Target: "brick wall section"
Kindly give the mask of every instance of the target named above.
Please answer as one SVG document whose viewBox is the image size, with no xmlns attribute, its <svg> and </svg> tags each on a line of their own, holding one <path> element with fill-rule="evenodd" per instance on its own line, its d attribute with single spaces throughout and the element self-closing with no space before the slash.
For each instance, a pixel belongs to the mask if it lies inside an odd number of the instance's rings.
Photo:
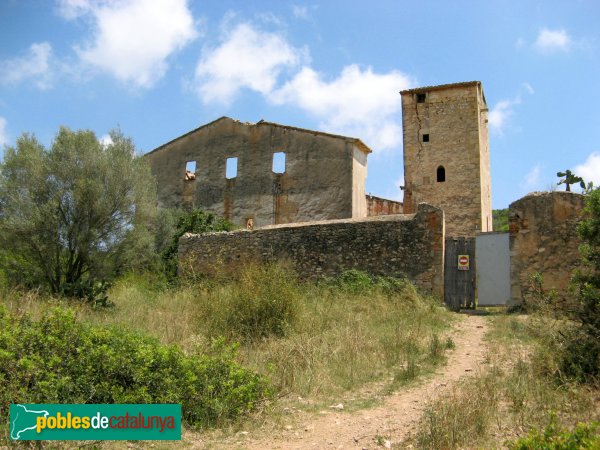
<svg viewBox="0 0 600 450">
<path fill-rule="evenodd" d="M 386 199 L 370 195 L 366 195 L 367 211 L 367 216 L 374 216 L 396 214 L 403 214 L 403 206 L 402 202 L 391 200 Z"/>
<path fill-rule="evenodd" d="M 192 270 L 196 273 L 210 274 L 216 271 L 235 271 L 242 265 L 251 262 L 288 261 L 302 278 L 312 278 L 335 275 L 349 269 L 358 269 L 373 274 L 408 278 L 425 291 L 443 298 L 444 215 L 443 210 L 421 203 L 416 214 L 383 216 L 360 219 L 350 219 L 271 226 L 251 231 L 245 230 L 197 235 L 187 234 L 181 237 L 179 243 L 179 262 L 181 271 Z"/>
<path fill-rule="evenodd" d="M 534 192 L 512 203 L 509 207 L 509 217 L 511 268 L 511 297 L 513 302 L 521 302 L 529 294 L 529 277 L 536 272 L 543 273 L 545 289 L 555 289 L 562 295 L 569 296 L 568 288 L 573 269 L 578 266 L 580 259 L 578 248 L 580 243 L 576 229 L 584 206 L 584 197 L 580 194 L 569 192 Z"/>
</svg>

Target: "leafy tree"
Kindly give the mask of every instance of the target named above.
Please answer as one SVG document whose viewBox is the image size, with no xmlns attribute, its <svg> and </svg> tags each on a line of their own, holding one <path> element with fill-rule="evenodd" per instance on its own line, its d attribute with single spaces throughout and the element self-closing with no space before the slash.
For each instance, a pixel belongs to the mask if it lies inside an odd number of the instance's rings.
<svg viewBox="0 0 600 450">
<path fill-rule="evenodd" d="M 568 338 L 566 356 L 563 369 L 568 374 L 582 379 L 596 378 L 600 376 L 600 189 L 596 189 L 586 195 L 584 212 L 585 218 L 580 224 L 578 229 L 582 244 L 580 248 L 583 262 L 583 268 L 575 274 L 574 280 L 578 293 L 578 302 L 570 307 L 568 311 L 570 318 L 578 325 Z"/>
<path fill-rule="evenodd" d="M 503 209 L 497 209 L 492 211 L 493 219 L 493 231 L 509 231 L 508 218 L 508 207 Z"/>
<path fill-rule="evenodd" d="M 567 169 L 565 172 L 557 172 L 557 177 L 565 177 L 561 180 L 556 185 L 566 184 L 566 191 L 570 191 L 570 185 L 579 183 L 579 184 L 582 189 L 586 189 L 586 185 L 584 181 L 581 177 L 577 176 Z"/>
<path fill-rule="evenodd" d="M 176 220 L 175 231 L 168 246 L 162 253 L 163 262 L 167 277 L 170 281 L 174 281 L 177 276 L 177 258 L 179 238 L 186 233 L 202 233 L 220 231 L 230 231 L 234 228 L 233 224 L 222 218 L 211 213 L 205 212 L 199 209 L 194 209 L 189 211 L 173 211 L 172 214 L 176 216 Z"/>
<path fill-rule="evenodd" d="M 133 142 L 117 130 L 110 133 L 112 143 L 103 145 L 90 130 L 73 131 L 63 127 L 48 150 L 32 135 L 24 134 L 16 141 L 16 146 L 6 148 L 4 160 L 0 165 L 0 263 L 12 281 L 30 286 L 46 286 L 52 293 L 69 296 L 94 298 L 104 283 L 111 280 L 118 273 L 148 261 L 154 249 L 153 236 L 146 228 L 156 214 L 155 185 L 148 166 L 142 158 L 136 157 Z"/>
</svg>

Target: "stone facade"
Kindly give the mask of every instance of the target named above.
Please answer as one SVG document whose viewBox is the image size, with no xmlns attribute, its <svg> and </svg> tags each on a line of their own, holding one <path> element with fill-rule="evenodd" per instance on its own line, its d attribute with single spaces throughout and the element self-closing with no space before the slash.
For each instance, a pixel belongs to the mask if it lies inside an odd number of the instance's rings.
<svg viewBox="0 0 600 450">
<path fill-rule="evenodd" d="M 261 121 L 255 124 L 238 122 L 225 116 L 157 148 L 147 155 L 158 185 L 159 205 L 170 207 L 196 207 L 222 216 L 241 227 L 253 226 L 258 227 L 274 224 L 322 220 L 366 217 L 365 181 L 367 174 L 367 155 L 372 151 L 358 139 L 307 130 Z M 227 174 L 227 166 L 237 164 L 237 174 Z"/>
<path fill-rule="evenodd" d="M 444 214 L 442 210 L 422 203 L 414 215 L 390 215 L 362 219 L 338 220 L 310 223 L 273 226 L 251 231 L 245 230 L 197 235 L 187 234 L 180 238 L 179 245 L 180 271 L 190 267 L 196 273 L 210 274 L 216 271 L 236 271 L 241 264 L 280 261 L 288 261 L 302 278 L 336 275 L 347 269 L 358 269 L 373 274 L 407 278 L 426 291 L 443 299 L 444 229 Z"/>
<path fill-rule="evenodd" d="M 366 195 L 367 209 L 367 216 L 374 216 L 396 214 L 403 214 L 403 206 L 402 202 L 395 201 L 382 198 L 370 195 Z"/>
<path fill-rule="evenodd" d="M 487 118 L 488 111 L 481 83 L 476 81 L 406 90 L 401 92 L 403 125 L 405 190 L 404 199 L 404 213 L 410 213 L 421 201 L 440 207 L 445 211 L 446 223 L 446 233 L 450 236 L 473 236 L 478 232 L 492 231 L 492 219 L 489 152 Z"/>
<path fill-rule="evenodd" d="M 512 302 L 520 302 L 527 297 L 530 287 L 529 277 L 536 272 L 542 273 L 544 280 L 544 290 L 556 289 L 561 296 L 569 296 L 568 287 L 573 270 L 579 265 L 580 257 L 578 247 L 580 243 L 576 229 L 584 206 L 584 197 L 580 194 L 569 192 L 534 192 L 512 203 L 509 207 L 511 295 Z"/>
</svg>

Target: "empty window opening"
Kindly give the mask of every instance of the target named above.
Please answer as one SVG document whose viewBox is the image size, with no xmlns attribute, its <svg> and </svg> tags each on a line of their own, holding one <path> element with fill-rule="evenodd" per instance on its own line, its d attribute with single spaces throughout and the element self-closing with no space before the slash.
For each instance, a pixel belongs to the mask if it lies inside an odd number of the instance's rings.
<svg viewBox="0 0 600 450">
<path fill-rule="evenodd" d="M 183 178 L 187 181 L 194 180 L 196 179 L 196 161 L 188 161 L 186 162 L 185 171 L 185 178 Z"/>
<path fill-rule="evenodd" d="M 416 97 L 417 99 L 417 103 L 424 103 L 426 99 L 426 93 L 417 93 Z"/>
<path fill-rule="evenodd" d="M 275 152 L 273 154 L 272 171 L 275 173 L 281 173 L 279 174 L 285 173 L 286 169 L 286 154 L 283 152 Z"/>
<path fill-rule="evenodd" d="M 437 182 L 445 182 L 445 169 L 443 166 L 439 166 L 437 169 Z"/>
<path fill-rule="evenodd" d="M 226 178 L 228 179 L 232 179 L 237 177 L 237 166 L 238 160 L 237 156 L 232 158 L 227 158 L 226 163 Z"/>
<path fill-rule="evenodd" d="M 422 141 L 425 142 L 429 142 L 429 134 L 423 134 L 422 137 Z"/>
</svg>

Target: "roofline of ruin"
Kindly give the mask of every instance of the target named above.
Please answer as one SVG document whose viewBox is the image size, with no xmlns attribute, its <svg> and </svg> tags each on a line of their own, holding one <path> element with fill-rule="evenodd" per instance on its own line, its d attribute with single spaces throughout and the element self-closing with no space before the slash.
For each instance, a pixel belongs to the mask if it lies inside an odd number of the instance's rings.
<svg viewBox="0 0 600 450">
<path fill-rule="evenodd" d="M 268 125 L 315 135 L 330 137 L 338 139 L 342 139 L 355 145 L 362 151 L 367 154 L 372 153 L 371 149 L 359 139 L 351 137 L 307 129 L 270 122 L 262 120 L 256 123 L 246 122 L 242 122 L 236 119 L 231 118 L 227 116 L 222 116 L 222 117 L 203 125 L 175 138 L 160 146 L 144 154 L 147 155 L 156 152 L 179 140 L 197 132 L 198 131 L 215 123 L 225 119 L 248 126 L 255 126 Z"/>
</svg>

